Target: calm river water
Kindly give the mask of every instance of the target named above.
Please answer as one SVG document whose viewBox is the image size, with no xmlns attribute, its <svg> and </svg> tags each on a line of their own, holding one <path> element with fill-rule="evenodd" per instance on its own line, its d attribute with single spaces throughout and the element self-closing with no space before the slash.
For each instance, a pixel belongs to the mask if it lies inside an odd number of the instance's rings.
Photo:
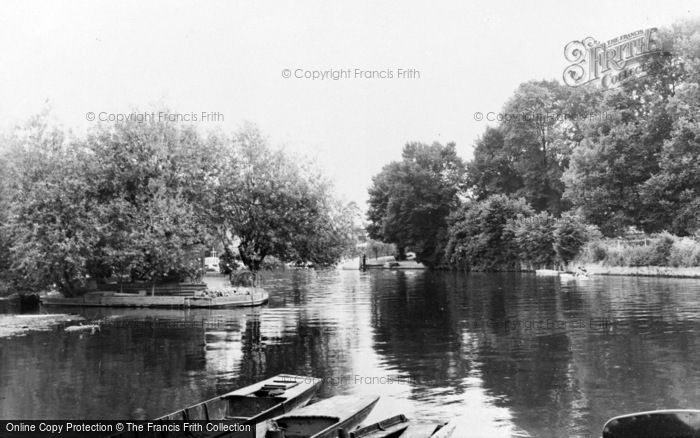
<svg viewBox="0 0 700 438">
<path fill-rule="evenodd" d="M 100 333 L 65 332 L 61 327 L 17 337 L 0 338 L 0 419 L 125 419 L 144 408 L 151 418 L 279 373 L 310 375 L 325 379 L 318 398 L 341 394 L 380 394 L 382 398 L 368 421 L 399 413 L 429 419 L 448 419 L 458 415 L 469 436 L 598 437 L 605 419 L 625 412 L 663 408 L 700 408 L 700 280 L 600 277 L 588 282 L 568 283 L 528 274 L 465 274 L 412 271 L 287 271 L 267 275 L 266 286 L 271 292 L 270 304 L 259 308 L 204 311 L 102 309 L 69 309 L 101 324 Z"/>
</svg>

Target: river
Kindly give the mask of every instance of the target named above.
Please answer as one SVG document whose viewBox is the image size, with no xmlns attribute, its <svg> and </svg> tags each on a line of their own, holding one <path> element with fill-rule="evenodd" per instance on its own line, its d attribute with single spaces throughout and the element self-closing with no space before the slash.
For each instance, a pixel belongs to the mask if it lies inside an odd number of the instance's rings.
<svg viewBox="0 0 700 438">
<path fill-rule="evenodd" d="M 265 285 L 271 294 L 269 305 L 251 309 L 195 310 L 63 309 L 58 311 L 77 312 L 102 328 L 97 332 L 67 332 L 60 325 L 50 330 L 0 339 L 0 419 L 125 419 L 144 409 L 150 418 L 282 372 L 323 377 L 319 399 L 338 394 L 378 394 L 383 396 L 368 421 L 399 413 L 426 419 L 458 418 L 470 437 L 598 437 L 606 418 L 629 412 L 662 408 L 700 408 L 700 348 L 700 280 L 597 276 L 593 281 L 562 283 L 557 279 L 526 274 L 467 274 L 414 271 L 335 271 L 293 270 L 266 274 Z"/>
</svg>

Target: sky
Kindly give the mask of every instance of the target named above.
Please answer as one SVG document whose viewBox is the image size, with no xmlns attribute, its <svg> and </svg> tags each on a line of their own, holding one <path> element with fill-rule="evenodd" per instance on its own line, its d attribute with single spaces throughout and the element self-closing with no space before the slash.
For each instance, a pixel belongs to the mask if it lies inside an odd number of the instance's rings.
<svg viewBox="0 0 700 438">
<path fill-rule="evenodd" d="M 0 8 L 0 130 L 5 130 L 48 108 L 56 121 L 81 136 L 98 122 L 89 120 L 91 113 L 96 119 L 168 109 L 169 116 L 190 119 L 203 132 L 215 129 L 232 132 L 247 122 L 255 123 L 274 145 L 314 159 L 333 181 L 337 195 L 364 207 L 372 177 L 388 162 L 399 159 L 406 141 L 456 143 L 461 158 L 470 160 L 475 140 L 482 134 L 488 122 L 475 120 L 475 113 L 498 112 L 520 83 L 530 80 L 558 79 L 568 64 L 563 54 L 566 43 L 590 36 L 603 41 L 640 29 L 668 26 L 677 20 L 699 16 L 699 1 L 599 1 L 577 2 L 547 1 L 323 1 L 109 1 L 85 1 L 5 1 Z M 304 77 L 333 69 L 340 79 Z M 207 121 L 201 113 L 214 113 Z"/>
</svg>

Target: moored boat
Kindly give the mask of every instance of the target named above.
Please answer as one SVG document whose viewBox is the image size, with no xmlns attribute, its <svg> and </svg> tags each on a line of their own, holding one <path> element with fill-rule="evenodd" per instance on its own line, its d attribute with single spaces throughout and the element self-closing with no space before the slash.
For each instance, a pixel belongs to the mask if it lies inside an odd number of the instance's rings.
<svg viewBox="0 0 700 438">
<path fill-rule="evenodd" d="M 449 422 L 441 427 L 430 436 L 430 438 L 457 438 L 457 421 L 458 420 L 454 419 Z"/>
<path fill-rule="evenodd" d="M 440 430 L 446 423 L 426 422 L 419 422 L 411 420 L 411 422 L 406 431 L 401 434 L 401 438 L 423 438 L 432 437 L 434 433 Z"/>
<path fill-rule="evenodd" d="M 441 438 L 456 437 L 456 422 L 454 421 L 448 423 L 442 422 L 423 422 L 411 420 L 410 424 L 406 431 L 399 436 L 402 438 Z"/>
<path fill-rule="evenodd" d="M 409 426 L 409 419 L 403 415 L 398 415 L 350 432 L 349 437 L 352 438 L 393 438 L 401 436 Z"/>
<path fill-rule="evenodd" d="M 677 409 L 675 410 L 661 410 L 640 412 L 614 417 L 605 423 L 602 433 L 602 438 L 700 438 L 700 410 L 688 409 Z"/>
<path fill-rule="evenodd" d="M 154 420 L 180 420 L 187 421 L 204 420 L 208 421 L 217 420 L 227 420 L 245 424 L 255 425 L 271 418 L 282 415 L 302 406 L 306 405 L 320 387 L 323 380 L 311 377 L 281 374 L 254 384 L 199 403 L 157 418 Z"/>
<path fill-rule="evenodd" d="M 566 272 L 562 272 L 559 276 L 560 280 L 565 281 L 572 281 L 576 279 L 576 275 L 571 273 Z"/>
<path fill-rule="evenodd" d="M 48 294 L 42 298 L 43 305 L 50 306 L 113 307 L 151 307 L 174 308 L 203 308 L 226 307 L 245 307 L 261 305 L 268 301 L 269 295 L 265 289 L 254 287 L 240 288 L 234 293 L 223 296 L 218 296 L 205 293 L 207 292 L 175 295 L 155 295 L 102 291 L 90 292 L 80 296 L 72 297 L 66 297 L 56 292 Z"/>
<path fill-rule="evenodd" d="M 304 407 L 282 416 L 272 419 L 267 426 L 266 437 L 303 438 L 335 438 L 342 434 L 347 434 L 366 418 L 379 400 L 379 396 L 336 396 Z"/>
<path fill-rule="evenodd" d="M 586 274 L 577 274 L 567 273 L 563 273 L 559 276 L 562 281 L 584 281 L 591 280 L 590 276 Z"/>
<path fill-rule="evenodd" d="M 551 269 L 539 269 L 534 271 L 537 276 L 558 276 L 560 273 L 560 271 Z"/>
</svg>

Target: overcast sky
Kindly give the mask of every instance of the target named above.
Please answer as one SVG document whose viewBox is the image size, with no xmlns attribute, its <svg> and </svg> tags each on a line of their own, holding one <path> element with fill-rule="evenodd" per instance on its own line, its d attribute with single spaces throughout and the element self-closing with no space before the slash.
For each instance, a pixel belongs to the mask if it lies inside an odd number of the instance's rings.
<svg viewBox="0 0 700 438">
<path fill-rule="evenodd" d="M 174 113 L 198 115 L 197 125 L 204 131 L 218 126 L 230 132 L 246 121 L 255 122 L 274 144 L 315 157 L 345 199 L 364 204 L 371 179 L 388 161 L 397 160 L 406 141 L 455 142 L 463 159 L 470 159 L 474 142 L 487 125 L 474 120 L 474 112 L 497 112 L 520 83 L 532 79 L 560 79 L 567 64 L 562 51 L 568 42 L 590 36 L 602 41 L 643 28 L 667 26 L 679 19 L 698 16 L 698 1 L 667 1 L 569 2 L 557 1 L 451 1 L 341 2 L 298 1 L 152 2 L 4 1 L 0 7 L 0 128 L 5 129 L 50 106 L 56 120 L 80 134 L 96 123 L 85 120 L 89 111 L 96 116 L 168 108 Z M 307 71 L 351 70 L 351 78 L 315 80 L 294 77 Z M 393 78 L 355 78 L 355 70 L 391 71 Z M 223 122 L 201 121 L 201 112 L 220 112 Z M 398 69 L 417 69 L 419 76 L 398 78 Z M 282 77 L 286 68 L 293 77 Z"/>
</svg>

